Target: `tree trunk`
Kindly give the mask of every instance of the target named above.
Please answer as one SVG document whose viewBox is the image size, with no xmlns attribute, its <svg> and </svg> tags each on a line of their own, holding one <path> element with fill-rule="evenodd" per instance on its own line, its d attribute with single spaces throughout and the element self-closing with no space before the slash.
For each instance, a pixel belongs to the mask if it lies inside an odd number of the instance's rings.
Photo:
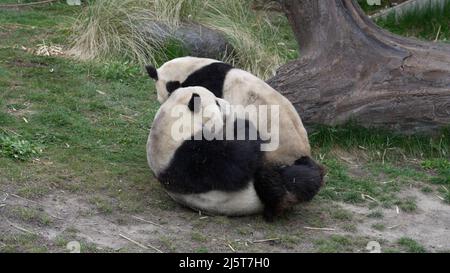
<svg viewBox="0 0 450 273">
<path fill-rule="evenodd" d="M 323 124 L 334 125 L 354 120 L 364 126 L 382 126 L 409 134 L 419 132 L 432 133 L 450 125 L 450 45 L 423 41 L 397 36 L 379 28 L 367 17 L 356 2 L 351 0 L 280 0 L 300 47 L 301 58 L 284 65 L 278 70 L 276 76 L 269 80 L 269 84 L 286 96 L 294 105 L 306 124 Z"/>
</svg>

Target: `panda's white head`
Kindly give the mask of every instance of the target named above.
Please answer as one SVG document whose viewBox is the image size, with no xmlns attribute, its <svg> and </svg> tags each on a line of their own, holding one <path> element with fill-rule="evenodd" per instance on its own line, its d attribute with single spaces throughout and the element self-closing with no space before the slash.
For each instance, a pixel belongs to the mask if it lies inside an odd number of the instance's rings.
<svg viewBox="0 0 450 273">
<path fill-rule="evenodd" d="M 188 56 L 186 57 L 176 58 L 165 63 L 158 69 L 151 65 L 148 65 L 145 67 L 150 77 L 155 80 L 155 84 L 157 92 L 157 98 L 160 103 L 162 103 L 167 100 L 171 93 L 175 90 L 181 87 L 181 83 L 182 83 L 194 72 L 200 68 L 215 62 L 220 62 L 217 60 L 205 58 L 192 57 Z"/>
<path fill-rule="evenodd" d="M 230 107 L 227 101 L 216 97 L 204 87 L 192 87 L 180 88 L 169 97 L 161 106 L 157 113 L 153 122 L 147 145 L 147 151 L 148 161 L 153 171 L 157 174 L 165 168 L 166 168 L 175 152 L 185 140 L 191 139 L 192 136 L 202 133 L 207 129 L 208 124 L 224 124 L 228 114 L 227 111 Z"/>
<path fill-rule="evenodd" d="M 184 128 L 182 138 L 187 139 L 203 130 L 209 129 L 209 126 L 216 126 L 213 128 L 217 129 L 224 125 L 224 123 L 230 111 L 230 106 L 228 102 L 218 97 L 205 88 L 196 86 L 190 87 L 180 88 L 169 97 L 161 106 L 155 118 L 154 124 L 157 125 L 157 129 L 162 129 L 166 135 L 170 134 L 172 139 L 176 140 L 180 140 L 180 136 L 175 135 L 178 128 Z"/>
</svg>

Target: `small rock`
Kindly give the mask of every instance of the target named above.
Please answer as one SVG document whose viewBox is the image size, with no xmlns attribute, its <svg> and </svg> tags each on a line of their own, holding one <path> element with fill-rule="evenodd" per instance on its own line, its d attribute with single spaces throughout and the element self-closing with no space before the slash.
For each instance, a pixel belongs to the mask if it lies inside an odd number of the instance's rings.
<svg viewBox="0 0 450 273">
<path fill-rule="evenodd" d="M 228 54 L 232 52 L 233 48 L 228 42 L 225 36 L 222 32 L 194 23 L 189 23 L 183 24 L 177 28 L 172 28 L 161 22 L 149 21 L 151 22 L 146 22 L 140 26 L 141 32 L 150 39 L 157 41 L 160 44 L 173 40 L 179 41 L 188 54 L 192 56 L 209 58 L 220 59 Z"/>
</svg>

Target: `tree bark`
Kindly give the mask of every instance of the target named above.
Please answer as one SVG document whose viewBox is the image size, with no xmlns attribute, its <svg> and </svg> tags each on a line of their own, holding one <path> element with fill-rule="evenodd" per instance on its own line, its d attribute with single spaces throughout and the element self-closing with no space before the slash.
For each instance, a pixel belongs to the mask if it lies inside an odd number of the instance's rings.
<svg viewBox="0 0 450 273">
<path fill-rule="evenodd" d="M 301 57 L 282 66 L 274 77 L 268 81 L 271 86 L 278 90 L 292 102 L 306 124 L 323 124 L 334 125 L 353 120 L 364 126 L 382 126 L 409 134 L 419 132 L 434 133 L 450 125 L 450 45 L 423 41 L 397 36 L 379 28 L 362 11 L 356 1 L 348 0 L 280 0 L 299 45 Z"/>
</svg>

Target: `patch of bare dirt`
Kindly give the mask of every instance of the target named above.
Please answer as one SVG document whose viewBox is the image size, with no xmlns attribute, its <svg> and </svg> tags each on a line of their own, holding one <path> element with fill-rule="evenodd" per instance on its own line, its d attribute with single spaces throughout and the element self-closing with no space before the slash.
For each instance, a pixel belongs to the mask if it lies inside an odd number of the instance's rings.
<svg viewBox="0 0 450 273">
<path fill-rule="evenodd" d="M 399 212 L 394 208 L 382 210 L 384 218 L 370 218 L 366 216 L 373 211 L 368 208 L 341 203 L 326 203 L 317 201 L 297 207 L 286 219 L 268 225 L 258 216 L 231 218 L 200 215 L 187 209 L 177 206 L 166 209 L 151 207 L 138 214 L 121 212 L 101 213 L 84 196 L 58 191 L 41 199 L 37 202 L 12 196 L 0 195 L 0 203 L 5 204 L 0 209 L 0 218 L 9 216 L 1 211 L 7 206 L 19 206 L 36 208 L 46 213 L 52 220 L 51 225 L 41 225 L 31 222 L 25 222 L 17 218 L 11 218 L 7 221 L 0 221 L 0 231 L 11 233 L 24 233 L 23 228 L 38 235 L 53 245 L 60 238 L 75 239 L 95 246 L 99 252 L 107 250 L 134 252 L 192 252 L 204 247 L 210 252 L 315 252 L 315 240 L 334 234 L 365 238 L 367 242 L 372 240 L 389 241 L 388 245 L 394 244 L 400 237 L 410 237 L 423 245 L 430 251 L 448 251 L 450 247 L 450 207 L 431 194 L 426 195 L 415 189 L 408 189 L 400 195 L 415 197 L 418 209 L 412 213 Z M 345 231 L 345 220 L 331 217 L 329 212 L 339 207 L 351 213 L 357 231 Z M 386 228 L 380 232 L 372 226 L 381 222 Z M 52 252 L 65 251 L 64 245 L 57 248 L 50 248 Z M 363 247 L 353 251 L 360 252 L 367 252 Z M 320 227 L 316 230 L 309 230 L 304 227 Z M 319 229 L 328 226 L 331 230 Z M 173 201 L 164 198 L 165 203 Z"/>
<path fill-rule="evenodd" d="M 0 31 L 0 39 L 6 39 L 10 34 L 9 33 Z"/>
<path fill-rule="evenodd" d="M 10 101 L 7 109 L 7 113 L 17 117 L 22 117 L 22 118 L 27 116 L 32 115 L 36 113 L 36 111 L 32 110 L 31 111 L 32 105 L 32 104 L 28 102 L 21 103 L 19 102 L 14 101 Z M 18 103 L 20 106 L 21 107 L 16 107 L 15 108 L 14 103 Z M 26 122 L 28 121 L 25 117 L 24 121 Z"/>
<path fill-rule="evenodd" d="M 403 237 L 408 237 L 417 241 L 426 247 L 429 251 L 448 251 L 450 248 L 450 206 L 444 203 L 433 194 L 425 194 L 414 188 L 402 192 L 403 196 L 412 196 L 416 198 L 417 209 L 415 212 L 407 213 L 396 208 L 384 209 L 380 209 L 384 216 L 381 218 L 368 218 L 367 215 L 372 212 L 366 207 L 361 207 L 343 203 L 339 204 L 344 208 L 352 212 L 356 217 L 360 219 L 357 226 L 357 232 L 363 235 L 367 235 L 394 242 Z M 371 226 L 378 223 L 385 225 L 385 230 L 378 230 Z"/>
<path fill-rule="evenodd" d="M 7 221 L 0 221 L 0 230 L 10 233 L 23 233 L 22 228 L 38 235 L 48 241 L 48 245 L 53 245 L 60 238 L 67 237 L 95 245 L 99 251 L 111 249 L 116 251 L 147 252 L 192 252 L 202 248 L 212 252 L 310 252 L 314 250 L 314 238 L 328 234 L 328 231 L 302 229 L 312 225 L 309 220 L 319 215 L 321 208 L 317 203 L 307 204 L 292 213 L 289 217 L 289 225 L 279 222 L 274 225 L 266 225 L 260 216 L 240 217 L 234 218 L 205 216 L 179 206 L 167 210 L 162 209 L 150 208 L 144 212 L 138 214 L 114 212 L 110 214 L 98 213 L 96 208 L 86 201 L 85 197 L 68 193 L 58 192 L 41 199 L 37 202 L 10 196 L 2 203 L 8 206 L 36 207 L 50 216 L 52 220 L 51 225 L 38 225 L 32 222 L 25 222 L 17 218 L 11 218 Z M 64 251 L 64 245 L 56 249 L 52 248 L 52 252 Z M 3 213 L 0 207 L 0 217 L 7 218 L 8 214 Z"/>
<path fill-rule="evenodd" d="M 7 63 L 11 66 L 18 67 L 47 67 L 48 65 L 48 64 L 41 62 L 26 61 L 19 59 L 14 60 Z"/>
</svg>

